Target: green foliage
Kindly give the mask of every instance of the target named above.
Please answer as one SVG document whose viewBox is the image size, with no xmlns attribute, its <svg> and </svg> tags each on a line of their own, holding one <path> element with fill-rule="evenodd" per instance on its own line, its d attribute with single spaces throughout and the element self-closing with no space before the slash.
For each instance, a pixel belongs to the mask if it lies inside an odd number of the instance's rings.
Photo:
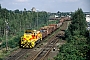
<svg viewBox="0 0 90 60">
<path fill-rule="evenodd" d="M 38 27 L 42 25 L 43 24 L 47 24 L 48 19 L 47 21 L 48 17 L 48 16 L 47 12 L 36 12 L 26 11 L 26 9 L 23 10 L 25 11 L 19 11 L 18 9 L 14 11 L 8 10 L 5 8 L 6 9 L 1 8 L 0 15 L 0 24 L 1 28 L 0 26 L 0 31 L 3 30 L 4 32 L 4 33 L 1 33 L 3 37 L 5 33 L 5 31 L 5 29 L 6 25 L 5 20 L 9 23 L 10 31 L 8 32 L 16 35 L 17 32 L 19 32 L 23 31 L 28 28 L 32 28 L 35 29 L 37 25 L 39 26 Z M 38 17 L 37 15 L 38 13 Z M 38 24 L 36 23 L 38 22 Z M 38 20 L 38 21 L 37 21 L 37 20 Z"/>
<path fill-rule="evenodd" d="M 3 60 L 3 58 L 0 58 L 0 60 Z"/>
<path fill-rule="evenodd" d="M 8 41 L 8 46 L 12 48 L 16 47 L 17 45 L 18 47 L 18 43 L 20 40 L 20 38 L 22 34 L 23 31 L 24 33 L 24 30 L 29 28 L 33 29 L 39 29 L 42 25 L 47 24 L 48 20 L 48 16 L 47 12 L 43 11 L 37 12 L 27 11 L 25 7 L 24 10 L 25 11 L 19 11 L 19 9 L 13 10 L 15 11 L 9 10 L 5 9 L 7 8 L 2 8 L 0 4 L 0 39 L 1 37 L 3 42 L 2 47 L 5 47 L 6 43 L 5 39 L 6 41 L 5 36 L 6 38 L 6 25 L 5 21 L 9 22 L 8 23 L 9 28 L 8 32 L 9 30 L 7 39 Z M 37 27 L 38 25 L 38 28 Z"/>
<path fill-rule="evenodd" d="M 50 21 L 49 20 L 48 25 L 51 24 L 57 24 L 58 22 L 58 20 L 53 20 L 55 21 Z"/>
<path fill-rule="evenodd" d="M 70 32 L 71 30 L 71 35 L 75 35 L 73 33 L 73 31 L 79 31 L 80 33 L 80 35 L 85 35 L 86 33 L 86 21 L 85 16 L 82 10 L 83 9 L 77 9 L 79 10 L 75 11 L 76 12 L 72 14 L 72 21 L 70 26 L 69 27 Z"/>
<path fill-rule="evenodd" d="M 59 49 L 61 49 L 59 54 L 58 54 L 56 58 L 55 56 L 55 60 L 80 60 L 85 59 L 83 57 L 79 55 L 79 53 L 80 55 L 79 50 L 77 50 L 75 46 L 69 43 L 64 45 Z"/>
<path fill-rule="evenodd" d="M 86 24 L 85 15 L 83 13 L 82 9 L 77 9 L 79 10 L 75 11 L 76 12 L 72 14 L 72 21 L 70 25 L 66 31 L 65 32 L 65 37 L 68 42 L 66 43 L 68 44 L 66 44 L 61 47 L 60 46 L 60 51 L 58 55 L 55 57 L 55 60 L 89 60 L 90 58 L 90 51 L 89 53 L 90 49 L 90 40 L 89 33 L 86 29 Z"/>
<path fill-rule="evenodd" d="M 19 46 L 20 37 L 22 36 L 16 36 L 14 37 L 13 37 L 9 40 L 8 40 L 7 44 L 8 42 L 8 47 L 10 48 L 14 48 L 18 46 Z M 6 41 L 3 41 L 2 45 L 1 45 L 4 49 L 6 46 Z"/>
<path fill-rule="evenodd" d="M 86 38 L 85 38 L 82 36 L 73 36 L 73 40 L 72 40 L 68 43 L 64 45 L 61 47 L 60 48 L 60 52 L 57 56 L 56 58 L 55 56 L 55 60 L 60 60 L 58 59 L 63 60 L 85 60 L 86 58 L 86 53 L 88 52 L 88 48 L 89 48 L 87 44 L 86 45 L 87 41 Z M 82 38 L 81 39 L 81 37 L 82 37 Z"/>
</svg>

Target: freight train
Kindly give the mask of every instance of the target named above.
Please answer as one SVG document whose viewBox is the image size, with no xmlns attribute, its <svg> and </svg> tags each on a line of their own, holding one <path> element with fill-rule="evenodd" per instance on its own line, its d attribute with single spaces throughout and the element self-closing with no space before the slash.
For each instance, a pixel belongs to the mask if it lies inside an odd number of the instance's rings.
<svg viewBox="0 0 90 60">
<path fill-rule="evenodd" d="M 62 17 L 64 18 L 61 18 L 59 23 L 57 24 L 51 24 L 47 26 L 42 27 L 38 30 L 40 31 L 34 30 L 29 29 L 25 30 L 24 34 L 21 38 L 20 43 L 20 47 L 25 48 L 31 48 L 36 47 L 34 46 L 38 43 L 44 38 L 49 35 L 57 29 L 62 25 L 64 21 L 69 20 L 70 20 L 70 19 L 66 17 Z"/>
</svg>

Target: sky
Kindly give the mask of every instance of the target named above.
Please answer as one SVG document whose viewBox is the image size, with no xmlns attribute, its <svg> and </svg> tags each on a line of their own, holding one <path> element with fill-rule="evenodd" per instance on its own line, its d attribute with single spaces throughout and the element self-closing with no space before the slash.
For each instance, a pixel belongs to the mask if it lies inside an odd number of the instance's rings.
<svg viewBox="0 0 90 60">
<path fill-rule="evenodd" d="M 0 5 L 1 3 L 2 8 L 5 8 L 9 10 L 14 10 L 19 9 L 20 10 L 24 10 L 25 7 L 27 11 L 28 10 L 31 10 L 33 6 L 34 7 L 36 8 L 36 10 L 40 11 L 53 12 L 58 12 L 56 11 L 65 12 L 73 12 L 79 8 L 83 8 L 81 9 L 85 12 L 90 12 L 90 7 L 89 9 L 90 4 L 90 0 L 0 0 Z"/>
</svg>

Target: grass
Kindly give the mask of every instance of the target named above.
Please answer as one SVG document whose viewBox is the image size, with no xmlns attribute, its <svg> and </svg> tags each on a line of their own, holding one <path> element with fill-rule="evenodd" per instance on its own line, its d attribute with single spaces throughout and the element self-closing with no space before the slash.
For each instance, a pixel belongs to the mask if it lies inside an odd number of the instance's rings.
<svg viewBox="0 0 90 60">
<path fill-rule="evenodd" d="M 6 48 L 1 49 L 0 52 L 0 59 L 3 59 L 7 56 L 13 51 L 19 48 L 20 47 L 16 47 L 16 48 L 11 49 L 13 48 L 9 48 L 8 52 L 7 50 L 6 52 Z"/>
<path fill-rule="evenodd" d="M 29 55 L 31 53 L 27 53 L 24 57 L 25 60 Z"/>
</svg>

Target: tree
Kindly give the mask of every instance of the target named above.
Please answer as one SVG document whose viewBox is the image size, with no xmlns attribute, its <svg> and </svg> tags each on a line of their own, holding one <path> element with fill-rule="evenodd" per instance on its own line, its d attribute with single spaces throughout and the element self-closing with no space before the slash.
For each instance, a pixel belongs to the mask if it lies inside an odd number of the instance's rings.
<svg viewBox="0 0 90 60">
<path fill-rule="evenodd" d="M 17 9 L 16 8 L 15 13 L 19 13 L 19 10 Z"/>
<path fill-rule="evenodd" d="M 86 21 L 85 16 L 82 10 L 83 9 L 77 9 L 79 10 L 75 11 L 75 13 L 73 13 L 72 17 L 72 21 L 70 26 L 69 29 L 71 32 L 76 31 L 74 30 L 80 31 L 80 35 L 85 35 L 86 33 Z M 72 34 L 73 36 L 73 33 Z"/>
<path fill-rule="evenodd" d="M 0 5 L 0 11 L 1 9 L 1 3 Z"/>
<path fill-rule="evenodd" d="M 5 46 L 4 47 L 5 41 L 5 28 L 6 28 L 5 24 L 5 20 L 8 20 L 9 25 L 10 29 L 8 36 L 9 41 L 10 45 L 12 44 L 16 44 L 12 46 L 14 47 L 18 46 L 18 40 L 20 40 L 20 38 L 18 38 L 17 39 L 18 35 L 20 35 L 21 38 L 21 34 L 22 36 L 24 31 L 24 30 L 28 28 L 35 29 L 36 27 L 37 13 L 38 12 L 32 12 L 28 10 L 28 12 L 25 7 L 24 10 L 25 11 L 19 11 L 19 9 L 13 10 L 15 11 L 9 10 L 8 10 L 5 8 L 1 8 L 1 4 L 0 7 L 0 38 L 2 38 L 3 44 L 2 44 L 4 48 Z M 38 29 L 44 24 L 47 24 L 48 19 L 47 15 L 48 16 L 47 12 L 43 11 L 45 12 L 39 11 L 38 14 L 38 23 L 41 23 L 39 24 L 38 25 L 39 28 Z M 11 38 L 16 37 L 17 38 L 16 41 L 16 42 L 14 41 L 16 40 Z"/>
<path fill-rule="evenodd" d="M 55 60 L 89 60 L 90 58 L 90 53 L 89 55 L 90 51 L 89 53 L 90 49 L 90 38 L 88 41 L 88 31 L 86 29 L 86 24 L 85 15 L 83 13 L 82 9 L 79 9 L 73 13 L 72 16 L 72 21 L 70 25 L 66 31 L 65 30 L 65 35 L 67 42 L 68 40 L 67 44 L 66 44 L 61 47 L 60 48 L 60 52 L 59 53 L 55 58 Z"/>
</svg>

